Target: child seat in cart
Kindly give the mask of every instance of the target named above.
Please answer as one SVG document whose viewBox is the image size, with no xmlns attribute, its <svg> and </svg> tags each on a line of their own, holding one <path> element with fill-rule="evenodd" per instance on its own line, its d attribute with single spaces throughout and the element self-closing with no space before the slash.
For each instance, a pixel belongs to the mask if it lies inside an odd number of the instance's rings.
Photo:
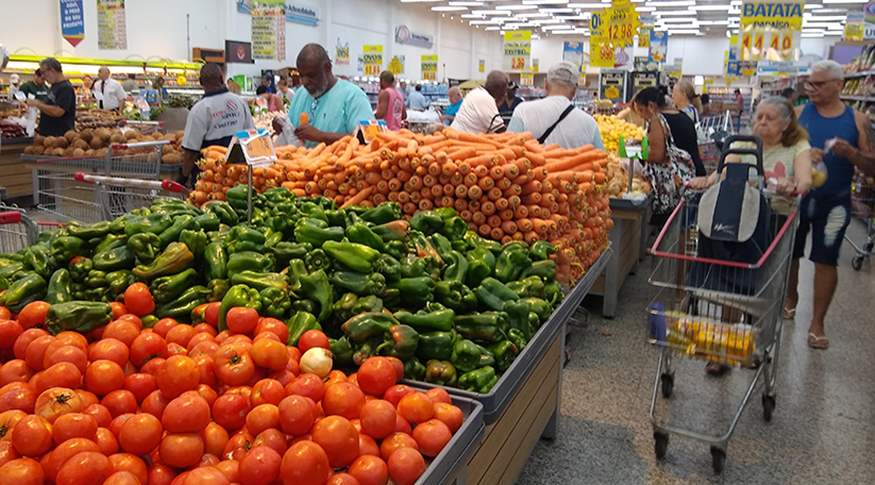
<svg viewBox="0 0 875 485">
<path fill-rule="evenodd" d="M 665 456 L 670 433 L 704 441 L 711 445 L 712 464 L 716 473 L 723 471 L 728 443 L 742 413 L 761 378 L 764 385 L 762 400 L 764 419 L 770 422 L 776 402 L 774 389 L 782 324 L 782 315 L 797 220 L 794 206 L 764 188 L 761 140 L 757 137 L 731 136 L 726 141 L 716 169 L 725 178 L 705 192 L 699 202 L 682 201 L 672 213 L 653 246 L 653 272 L 648 280 L 655 294 L 648 310 L 649 328 L 647 341 L 660 350 L 650 409 L 657 459 Z M 754 375 L 726 431 L 715 436 L 657 418 L 656 412 L 659 389 L 666 400 L 673 395 L 675 376 L 672 360 L 675 356 L 701 360 L 726 366 L 755 368 Z M 743 163 L 725 163 L 729 154 L 755 156 L 756 167 Z M 735 142 L 753 143 L 755 148 L 733 148 Z M 756 168 L 756 186 L 750 185 L 748 172 Z"/>
</svg>

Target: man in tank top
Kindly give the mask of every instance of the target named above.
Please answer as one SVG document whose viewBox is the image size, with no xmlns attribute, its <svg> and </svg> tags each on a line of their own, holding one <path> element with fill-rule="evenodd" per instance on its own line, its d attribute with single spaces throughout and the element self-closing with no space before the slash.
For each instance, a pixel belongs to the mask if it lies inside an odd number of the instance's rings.
<svg viewBox="0 0 875 485">
<path fill-rule="evenodd" d="M 826 349 L 829 345 L 824 328 L 825 317 L 837 285 L 837 262 L 845 231 L 850 220 L 851 185 L 856 169 L 868 174 L 875 172 L 875 133 L 867 116 L 844 104 L 839 96 L 844 83 L 842 67 L 834 61 L 821 61 L 812 66 L 807 88 L 811 103 L 796 108 L 800 124 L 809 132 L 812 163 L 823 162 L 827 172 L 826 182 L 805 196 L 799 209 L 799 227 L 797 231 L 785 310 L 785 318 L 794 319 L 798 295 L 797 291 L 799 259 L 803 256 L 808 233 L 811 232 L 812 242 L 809 257 L 815 266 L 813 314 L 809 329 L 808 343 L 811 348 Z"/>
<path fill-rule="evenodd" d="M 388 71 L 383 71 L 380 75 L 380 83 L 381 89 L 375 114 L 376 119 L 385 121 L 389 130 L 396 131 L 400 131 L 402 121 L 406 119 L 406 109 L 404 105 L 404 99 L 400 93 L 395 87 L 395 75 Z"/>
</svg>

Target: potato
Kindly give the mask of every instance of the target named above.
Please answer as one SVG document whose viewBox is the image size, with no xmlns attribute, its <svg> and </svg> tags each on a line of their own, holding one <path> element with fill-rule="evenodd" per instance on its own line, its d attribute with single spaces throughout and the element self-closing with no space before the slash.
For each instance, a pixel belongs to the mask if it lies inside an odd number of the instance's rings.
<svg viewBox="0 0 875 485">
<path fill-rule="evenodd" d="M 80 148 L 74 148 L 73 152 L 73 156 L 76 157 L 82 157 L 86 156 L 86 152 L 84 149 Z"/>
<path fill-rule="evenodd" d="M 183 130 L 180 130 L 175 133 L 176 140 L 177 138 L 178 140 L 183 138 L 184 132 Z"/>
<path fill-rule="evenodd" d="M 138 131 L 134 130 L 129 130 L 124 133 L 125 138 L 128 140 L 134 139 L 138 138 L 140 134 Z"/>
<path fill-rule="evenodd" d="M 67 142 L 71 144 L 77 137 L 78 139 L 78 135 L 77 131 L 69 130 L 64 134 L 64 138 L 68 141 Z"/>
<path fill-rule="evenodd" d="M 106 128 L 101 127 L 94 130 L 94 136 L 101 139 L 104 143 L 109 141 L 109 140 L 111 136 L 111 131 Z"/>
<path fill-rule="evenodd" d="M 105 148 L 98 148 L 100 149 L 96 149 L 94 155 L 97 157 L 103 157 L 106 155 L 107 149 Z"/>
<path fill-rule="evenodd" d="M 64 156 L 64 149 L 62 148 L 54 148 L 51 154 L 53 156 Z"/>
<path fill-rule="evenodd" d="M 43 142 L 43 146 L 46 148 L 54 148 L 55 141 L 55 137 L 51 136 L 49 136 L 44 138 Z"/>
<path fill-rule="evenodd" d="M 109 141 L 114 144 L 121 144 L 126 142 L 127 140 L 124 135 L 123 136 L 121 133 L 112 134 Z"/>
<path fill-rule="evenodd" d="M 63 153 L 65 157 L 72 157 L 73 155 L 74 149 L 73 147 L 69 147 L 65 149 L 64 148 L 64 153 Z"/>
<path fill-rule="evenodd" d="M 64 137 L 56 137 L 55 142 L 55 147 L 65 149 L 69 147 L 69 143 L 67 139 Z"/>
<path fill-rule="evenodd" d="M 73 147 L 75 148 L 79 148 L 83 150 L 85 150 L 89 149 L 89 143 L 83 139 L 81 138 L 77 138 L 73 143 Z"/>
<path fill-rule="evenodd" d="M 95 136 L 91 141 L 89 145 L 92 149 L 96 150 L 104 147 L 104 143 L 101 137 L 99 136 Z"/>
<path fill-rule="evenodd" d="M 34 139 L 34 145 L 39 146 L 44 146 L 45 137 L 40 135 L 36 135 Z"/>
<path fill-rule="evenodd" d="M 33 149 L 33 155 L 43 155 L 45 150 L 47 150 L 42 146 L 35 146 Z"/>
<path fill-rule="evenodd" d="M 95 154 L 95 150 L 91 149 L 87 149 L 89 150 L 85 150 L 85 156 L 88 157 L 93 157 Z"/>
<path fill-rule="evenodd" d="M 24 148 L 23 153 L 28 155 L 33 154 L 34 146 L 28 146 Z"/>
<path fill-rule="evenodd" d="M 91 130 L 87 129 L 85 130 L 84 130 L 79 134 L 79 138 L 83 140 L 87 143 L 91 142 L 93 138 L 93 133 Z"/>
</svg>

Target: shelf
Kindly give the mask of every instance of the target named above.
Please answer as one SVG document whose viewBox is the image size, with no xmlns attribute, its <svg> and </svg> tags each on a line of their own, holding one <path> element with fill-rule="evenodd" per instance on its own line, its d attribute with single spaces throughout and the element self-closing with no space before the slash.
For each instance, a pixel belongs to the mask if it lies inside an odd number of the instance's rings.
<svg viewBox="0 0 875 485">
<path fill-rule="evenodd" d="M 875 75 L 875 70 L 870 70 L 866 71 L 862 71 L 854 73 L 849 73 L 844 75 L 844 78 L 847 79 L 861 77 L 865 77 L 871 75 Z"/>
<path fill-rule="evenodd" d="M 866 96 L 860 95 L 846 95 L 842 94 L 844 95 L 840 95 L 840 99 L 845 100 L 856 101 L 871 102 L 875 102 L 875 95 Z"/>
</svg>

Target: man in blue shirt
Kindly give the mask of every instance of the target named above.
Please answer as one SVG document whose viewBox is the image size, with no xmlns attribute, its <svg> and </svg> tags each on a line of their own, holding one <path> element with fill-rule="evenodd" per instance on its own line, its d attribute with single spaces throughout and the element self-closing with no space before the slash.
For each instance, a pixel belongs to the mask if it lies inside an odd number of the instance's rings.
<svg viewBox="0 0 875 485">
<path fill-rule="evenodd" d="M 443 112 L 440 118 L 445 125 L 449 126 L 455 118 L 455 116 L 462 104 L 463 100 L 460 88 L 457 86 L 452 86 L 448 92 L 448 96 L 450 104 Z"/>
<path fill-rule="evenodd" d="M 414 92 L 410 93 L 409 97 L 407 100 L 407 107 L 411 109 L 418 110 L 427 110 L 430 104 L 422 93 L 422 85 L 417 85 Z"/>
<path fill-rule="evenodd" d="M 302 49 L 297 58 L 296 63 L 304 89 L 299 89 L 291 102 L 289 109 L 289 118 L 295 129 L 295 136 L 306 143 L 306 147 L 312 147 L 320 143 L 330 144 L 354 132 L 360 121 L 374 120 L 374 114 L 367 96 L 361 89 L 346 81 L 336 78 L 332 71 L 332 66 L 329 56 L 323 47 L 317 44 L 308 44 Z M 309 123 L 299 126 L 301 113 L 306 113 L 309 119 Z"/>
</svg>

